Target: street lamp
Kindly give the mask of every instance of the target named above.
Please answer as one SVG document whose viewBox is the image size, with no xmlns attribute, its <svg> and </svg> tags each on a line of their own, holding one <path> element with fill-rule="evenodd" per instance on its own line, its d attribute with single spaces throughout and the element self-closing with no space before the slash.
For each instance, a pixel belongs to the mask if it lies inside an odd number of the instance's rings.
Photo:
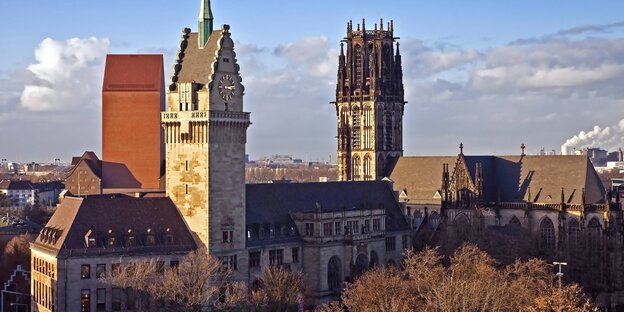
<svg viewBox="0 0 624 312">
<path fill-rule="evenodd" d="M 563 287 L 562 286 L 562 275 L 563 277 L 564 273 L 562 273 L 562 266 L 567 266 L 567 262 L 553 262 L 553 265 L 558 266 L 558 271 L 556 274 L 556 275 L 558 278 L 559 288 Z"/>
</svg>

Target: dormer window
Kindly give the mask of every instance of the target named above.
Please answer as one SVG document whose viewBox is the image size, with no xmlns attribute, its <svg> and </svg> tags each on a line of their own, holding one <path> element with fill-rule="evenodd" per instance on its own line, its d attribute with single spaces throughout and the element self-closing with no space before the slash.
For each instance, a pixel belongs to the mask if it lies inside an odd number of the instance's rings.
<svg viewBox="0 0 624 312">
<path fill-rule="evenodd" d="M 110 230 L 109 228 L 108 232 L 108 236 L 106 239 L 106 246 L 109 247 L 116 247 L 117 243 L 116 237 L 115 236 L 111 228 Z"/>
<path fill-rule="evenodd" d="M 136 246 L 136 238 L 132 231 L 132 229 L 128 229 L 126 241 L 126 247 Z"/>
<path fill-rule="evenodd" d="M 156 239 L 154 234 L 150 227 L 149 229 L 148 227 L 147 232 L 145 238 L 145 245 L 148 246 L 152 246 L 156 244 Z"/>
<path fill-rule="evenodd" d="M 94 234 L 90 228 L 85 235 L 84 237 L 85 241 L 85 244 L 87 248 L 92 248 L 96 247 L 96 239 Z"/>
<path fill-rule="evenodd" d="M 174 243 L 174 238 L 173 234 L 170 229 L 171 228 L 167 228 L 165 233 L 164 236 L 164 244 L 167 245 L 173 245 Z"/>
</svg>

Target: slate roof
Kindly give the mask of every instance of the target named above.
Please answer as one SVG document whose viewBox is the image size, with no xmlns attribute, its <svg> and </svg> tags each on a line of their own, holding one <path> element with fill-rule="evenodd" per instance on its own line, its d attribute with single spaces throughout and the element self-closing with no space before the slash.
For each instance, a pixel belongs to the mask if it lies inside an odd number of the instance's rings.
<svg viewBox="0 0 624 312">
<path fill-rule="evenodd" d="M 117 55 L 107 54 L 103 83 L 103 92 L 110 91 L 130 91 L 134 92 L 141 91 L 161 91 L 163 78 L 163 55 L 151 55 L 147 54 L 139 55 Z"/>
<path fill-rule="evenodd" d="M 289 214 L 298 212 L 309 213 L 316 212 L 318 206 L 324 212 L 338 212 L 355 209 L 372 209 L 382 207 L 386 208 L 386 231 L 397 231 L 410 229 L 396 200 L 393 192 L 388 183 L 381 181 L 367 181 L 365 182 L 340 182 L 310 183 L 246 184 L 246 221 L 248 225 L 256 224 L 277 223 L 290 227 L 295 225 Z"/>
<path fill-rule="evenodd" d="M 12 180 L 0 180 L 0 189 L 11 190 L 32 190 L 33 186 L 30 181 Z"/>
<path fill-rule="evenodd" d="M 175 205 L 168 197 L 152 198 L 137 198 L 120 195 L 97 195 L 83 198 L 75 197 L 65 197 L 36 240 L 34 244 L 50 250 L 57 254 L 98 253 L 126 253 L 134 251 L 188 251 L 197 248 L 191 233 Z M 152 246 L 146 246 L 143 241 L 148 229 L 156 235 L 158 243 Z M 89 230 L 94 234 L 97 242 L 97 248 L 86 248 L 85 237 Z M 137 245 L 132 247 L 126 246 L 124 241 L 130 228 L 136 237 Z M 113 233 L 118 241 L 117 247 L 104 247 L 109 230 Z M 162 236 L 166 233 L 171 233 L 174 238 L 174 245 L 163 245 Z M 48 236 L 54 236 L 56 240 L 50 240 Z"/>
<path fill-rule="evenodd" d="M 516 202 L 529 201 L 548 204 L 556 204 L 561 202 L 561 189 L 564 189 L 565 203 L 570 204 L 581 204 L 583 188 L 585 192 L 585 199 L 587 204 L 604 202 L 605 190 L 587 155 L 560 156 L 526 156 L 463 156 L 471 176 L 474 181 L 477 162 L 482 164 L 484 191 L 483 197 L 485 202 L 496 202 L 499 195 L 502 202 Z M 451 176 L 458 157 L 434 156 L 432 157 L 402 157 L 398 159 L 392 168 L 389 178 L 393 180 L 395 190 L 406 192 L 409 203 L 422 204 L 439 204 L 440 200 L 432 197 L 441 188 L 442 180 L 442 165 L 448 163 Z M 531 196 L 529 200 L 529 189 Z"/>
</svg>

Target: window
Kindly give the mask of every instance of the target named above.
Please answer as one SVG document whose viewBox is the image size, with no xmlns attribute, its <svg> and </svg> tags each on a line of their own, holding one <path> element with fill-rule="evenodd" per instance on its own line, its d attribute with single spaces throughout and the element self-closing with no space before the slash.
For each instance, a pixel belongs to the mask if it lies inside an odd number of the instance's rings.
<svg viewBox="0 0 624 312">
<path fill-rule="evenodd" d="M 329 290 L 335 291 L 340 290 L 342 282 L 341 265 L 341 261 L 337 256 L 333 256 L 330 260 L 328 264 L 328 270 L 327 274 L 328 286 Z"/>
<path fill-rule="evenodd" d="M 223 231 L 222 233 L 223 237 L 223 243 L 232 243 L 233 241 L 233 231 L 231 230 L 227 231 Z"/>
<path fill-rule="evenodd" d="M 84 289 L 82 290 L 81 291 L 81 312 L 89 312 L 91 311 L 90 306 L 91 306 L 91 302 L 90 298 L 91 294 L 89 289 Z"/>
<path fill-rule="evenodd" d="M 374 220 L 373 218 L 373 231 L 375 231 L 376 232 L 381 230 L 381 223 L 379 218 L 375 218 Z"/>
<path fill-rule="evenodd" d="M 352 140 L 353 144 L 352 145 L 353 149 L 360 149 L 360 142 L 361 138 L 360 137 L 361 130 L 360 117 L 360 112 L 357 108 L 353 110 L 352 115 Z M 353 169 L 355 170 L 354 174 L 359 174 L 359 158 L 357 158 L 358 164 L 358 170 Z"/>
<path fill-rule="evenodd" d="M 354 221 L 347 221 L 347 227 L 350 233 L 352 234 L 356 234 L 360 233 L 359 223 L 360 222 L 356 220 Z"/>
<path fill-rule="evenodd" d="M 403 249 L 407 249 L 409 247 L 408 244 L 408 236 L 406 235 L 402 235 L 402 247 Z"/>
<path fill-rule="evenodd" d="M 554 226 L 551 220 L 547 216 L 540 222 L 540 241 L 539 239 L 540 244 L 540 248 L 551 251 L 554 251 L 555 243 L 555 239 Z"/>
<path fill-rule="evenodd" d="M 570 245 L 570 249 L 574 249 L 578 248 L 578 245 L 580 241 L 580 234 L 579 236 L 580 229 L 580 225 L 577 219 L 575 218 L 571 218 L 568 225 L 568 241 Z"/>
<path fill-rule="evenodd" d="M 228 58 L 223 58 L 223 62 L 229 63 L 230 61 L 230 59 Z"/>
<path fill-rule="evenodd" d="M 91 278 L 90 273 L 90 264 L 84 264 L 82 265 L 81 266 L 81 279 L 89 279 Z"/>
<path fill-rule="evenodd" d="M 126 289 L 126 307 L 128 311 L 130 311 L 134 309 L 136 305 L 136 293 L 134 289 L 129 287 L 127 288 Z"/>
<path fill-rule="evenodd" d="M 175 260 L 171 260 L 173 261 L 170 261 L 170 268 L 172 269 L 176 269 L 179 265 L 179 261 Z"/>
<path fill-rule="evenodd" d="M 189 163 L 187 159 L 185 162 L 185 171 L 189 171 Z"/>
<path fill-rule="evenodd" d="M 312 223 L 305 223 L 305 236 L 314 236 L 314 224 Z"/>
<path fill-rule="evenodd" d="M 106 311 L 106 289 L 104 288 L 98 288 L 96 294 L 96 311 L 98 312 L 102 312 Z"/>
<path fill-rule="evenodd" d="M 332 236 L 332 223 L 330 222 L 323 224 L 323 236 Z"/>
<path fill-rule="evenodd" d="M 334 227 L 335 235 L 340 235 L 341 233 L 341 223 L 342 222 L 338 221 L 334 223 L 335 225 Z"/>
<path fill-rule="evenodd" d="M 115 276 L 116 275 L 120 273 L 120 269 L 121 269 L 120 263 L 114 263 L 112 264 L 111 265 L 111 275 Z"/>
<path fill-rule="evenodd" d="M 136 240 L 135 236 L 131 235 L 133 236 L 128 236 L 126 240 L 126 247 L 131 247 L 136 245 Z"/>
<path fill-rule="evenodd" d="M 280 250 L 270 250 L 269 253 L 269 264 L 272 265 L 282 265 L 283 263 L 284 253 L 282 249 L 278 249 Z"/>
<path fill-rule="evenodd" d="M 361 46 L 357 45 L 355 48 L 355 54 L 354 52 L 355 60 L 355 75 L 356 85 L 360 84 L 362 79 L 363 63 L 362 59 L 363 59 Z"/>
<path fill-rule="evenodd" d="M 105 277 L 106 267 L 106 265 L 104 264 L 97 264 L 96 267 L 96 278 L 101 278 Z"/>
<path fill-rule="evenodd" d="M 157 261 L 156 264 L 156 272 L 160 274 L 162 274 L 164 273 L 165 261 Z"/>
<path fill-rule="evenodd" d="M 113 288 L 112 291 L 112 310 L 115 311 L 121 311 L 121 289 L 119 288 Z"/>
<path fill-rule="evenodd" d="M 368 219 L 364 220 L 363 234 L 364 233 L 370 233 L 370 221 L 371 220 Z"/>
<path fill-rule="evenodd" d="M 396 249 L 396 238 L 393 236 L 389 237 L 386 237 L 386 251 L 395 251 Z"/>
<path fill-rule="evenodd" d="M 188 184 L 185 184 L 185 194 L 187 194 L 188 196 L 189 192 L 189 188 Z"/>
<path fill-rule="evenodd" d="M 164 244 L 167 245 L 173 245 L 174 243 L 174 238 L 172 234 L 165 234 L 164 237 Z"/>
<path fill-rule="evenodd" d="M 226 269 L 238 270 L 237 269 L 237 255 L 234 255 L 230 256 L 225 256 L 219 257 L 219 259 L 222 263 L 222 267 Z"/>
<path fill-rule="evenodd" d="M 249 255 L 249 267 L 251 268 L 255 268 L 260 267 L 260 265 L 261 253 L 258 251 L 254 251 L 256 252 L 250 252 Z"/>
<path fill-rule="evenodd" d="M 299 248 L 297 247 L 293 247 L 292 250 L 292 263 L 298 263 L 299 261 Z"/>
<path fill-rule="evenodd" d="M 145 237 L 145 244 L 148 246 L 152 246 L 156 244 L 155 234 L 147 234 Z"/>
</svg>

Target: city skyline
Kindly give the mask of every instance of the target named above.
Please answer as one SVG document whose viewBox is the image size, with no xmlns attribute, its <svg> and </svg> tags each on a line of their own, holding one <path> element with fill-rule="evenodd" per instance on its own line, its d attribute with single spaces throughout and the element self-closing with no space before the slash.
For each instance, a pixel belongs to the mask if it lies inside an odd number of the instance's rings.
<svg viewBox="0 0 624 312">
<path fill-rule="evenodd" d="M 617 109 L 623 104 L 621 86 L 624 81 L 624 25 L 617 15 L 624 4 L 604 1 L 585 9 L 581 2 L 539 5 L 537 1 L 514 4 L 483 2 L 470 6 L 451 1 L 433 4 L 398 1 L 379 3 L 367 1 L 360 6 L 322 1 L 315 6 L 279 1 L 251 2 L 213 1 L 214 25 L 231 24 L 247 95 L 246 104 L 254 124 L 250 127 L 247 152 L 253 158 L 275 154 L 291 154 L 310 159 L 335 159 L 335 111 L 329 103 L 335 99 L 336 68 L 339 46 L 349 20 L 357 24 L 365 16 L 369 29 L 382 18 L 394 21 L 404 60 L 406 98 L 404 155 L 457 154 L 459 142 L 464 142 L 467 154 L 518 154 L 520 142 L 527 144 L 529 154 L 543 148 L 556 150 L 580 131 L 587 132 L 578 138 L 607 149 L 620 145 L 623 129 Z M 67 159 L 89 149 L 101 154 L 101 83 L 105 53 L 164 53 L 165 77 L 169 77 L 180 29 L 186 27 L 197 28 L 195 1 L 187 1 L 172 9 L 163 1 L 122 3 L 118 2 L 95 1 L 87 4 L 61 6 L 29 3 L 4 3 L 0 16 L 1 36 L 9 47 L 0 63 L 0 132 L 7 134 L 0 138 L 0 157 L 18 162 L 49 161 L 55 158 Z M 284 17 L 272 18 L 277 12 Z M 336 9 L 328 12 L 326 5 Z"/>
</svg>

